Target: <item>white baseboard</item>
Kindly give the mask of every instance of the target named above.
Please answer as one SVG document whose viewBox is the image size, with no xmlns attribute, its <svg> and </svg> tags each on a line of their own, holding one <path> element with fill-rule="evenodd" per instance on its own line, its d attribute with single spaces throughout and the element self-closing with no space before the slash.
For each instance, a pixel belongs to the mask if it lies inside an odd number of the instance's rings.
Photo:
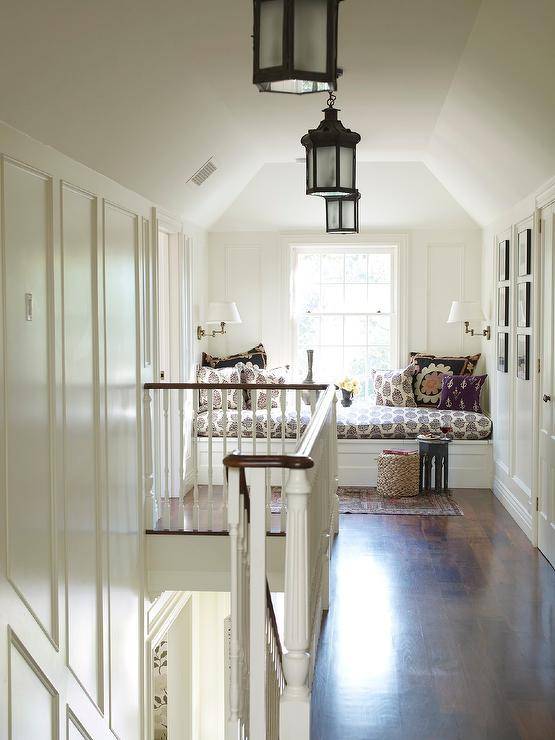
<svg viewBox="0 0 555 740">
<path fill-rule="evenodd" d="M 531 541 L 532 539 L 532 518 L 531 514 L 512 491 L 497 477 L 494 479 L 493 491 L 495 496 L 509 513 L 525 533 Z"/>
</svg>

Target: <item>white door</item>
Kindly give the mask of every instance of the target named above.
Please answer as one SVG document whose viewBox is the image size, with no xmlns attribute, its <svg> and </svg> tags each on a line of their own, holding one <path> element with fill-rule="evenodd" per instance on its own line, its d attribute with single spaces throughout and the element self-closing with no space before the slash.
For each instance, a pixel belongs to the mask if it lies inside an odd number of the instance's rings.
<svg viewBox="0 0 555 740">
<path fill-rule="evenodd" d="M 554 358 L 555 348 L 555 295 L 554 291 L 555 263 L 555 204 L 551 204 L 541 211 L 541 232 L 542 288 L 541 311 L 542 326 L 541 339 L 541 356 L 542 368 L 540 386 L 539 473 L 538 528 L 538 547 L 555 568 L 555 362 Z"/>
</svg>

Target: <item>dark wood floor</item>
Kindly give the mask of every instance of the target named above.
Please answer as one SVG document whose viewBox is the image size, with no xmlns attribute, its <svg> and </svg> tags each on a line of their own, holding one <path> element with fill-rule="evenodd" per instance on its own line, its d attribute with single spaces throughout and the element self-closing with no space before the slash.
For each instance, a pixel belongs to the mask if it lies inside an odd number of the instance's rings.
<svg viewBox="0 0 555 740">
<path fill-rule="evenodd" d="M 483 739 L 508 740 L 519 738 L 549 740 L 555 738 L 555 572 L 532 545 L 490 492 L 454 491 L 465 517 L 342 515 L 340 532 L 334 548 L 332 585 L 333 601 L 322 632 L 313 688 L 312 740 L 416 740 Z"/>
<path fill-rule="evenodd" d="M 208 486 L 199 485 L 199 525 L 198 530 L 194 530 L 193 506 L 194 501 L 192 489 L 184 495 L 184 527 L 179 525 L 179 499 L 175 497 L 170 498 L 170 530 L 164 529 L 162 519 L 158 519 L 155 529 L 146 528 L 147 534 L 163 534 L 183 535 L 204 534 L 216 534 L 227 535 L 228 527 L 226 514 L 224 517 L 223 502 L 223 489 L 221 485 L 213 485 L 213 505 L 211 510 L 209 505 Z M 269 534 L 282 535 L 280 514 L 271 514 L 271 521 Z"/>
</svg>

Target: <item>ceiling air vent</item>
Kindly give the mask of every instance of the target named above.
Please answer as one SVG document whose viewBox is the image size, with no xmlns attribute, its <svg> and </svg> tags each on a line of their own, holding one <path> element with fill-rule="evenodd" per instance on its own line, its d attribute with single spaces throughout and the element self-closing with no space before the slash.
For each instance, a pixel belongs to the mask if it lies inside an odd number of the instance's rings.
<svg viewBox="0 0 555 740">
<path fill-rule="evenodd" d="M 206 162 L 191 176 L 187 182 L 193 182 L 195 185 L 200 186 L 218 169 L 211 158 Z"/>
</svg>

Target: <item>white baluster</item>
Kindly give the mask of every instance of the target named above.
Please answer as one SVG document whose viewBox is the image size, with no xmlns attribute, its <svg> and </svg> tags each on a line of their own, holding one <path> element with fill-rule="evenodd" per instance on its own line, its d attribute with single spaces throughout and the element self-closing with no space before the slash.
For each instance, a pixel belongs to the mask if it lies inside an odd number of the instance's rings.
<svg viewBox="0 0 555 740">
<path fill-rule="evenodd" d="M 256 454 L 257 426 L 256 421 L 257 417 L 258 403 L 258 392 L 255 387 L 252 391 L 252 400 L 251 404 L 252 412 L 252 454 L 255 455 Z"/>
<path fill-rule="evenodd" d="M 208 389 L 208 445 L 208 531 L 213 531 L 213 513 L 214 509 L 213 500 L 213 389 Z"/>
<path fill-rule="evenodd" d="M 271 531 L 271 469 L 266 467 L 265 474 L 266 472 L 265 479 L 266 492 L 265 496 L 266 500 L 266 530 L 267 532 Z M 271 416 L 272 400 L 271 390 L 267 389 L 266 402 L 266 415 L 267 437 L 267 454 L 271 456 L 271 426 L 272 418 Z"/>
<path fill-rule="evenodd" d="M 226 467 L 222 464 L 222 528 L 225 529 L 227 520 L 228 494 L 228 481 L 226 473 Z M 224 388 L 222 402 L 223 414 L 223 451 L 222 462 L 227 455 L 227 426 L 228 404 L 228 393 Z"/>
<path fill-rule="evenodd" d="M 199 531 L 200 526 L 199 488 L 198 479 L 198 417 L 199 393 L 197 389 L 193 389 L 193 412 L 192 435 L 192 454 L 193 476 L 193 530 Z"/>
<path fill-rule="evenodd" d="M 144 458 L 144 517 L 145 527 L 149 529 L 155 529 L 157 524 L 158 516 L 158 510 L 156 497 L 154 489 L 153 448 L 152 421 L 152 411 L 151 394 L 149 390 L 145 390 L 143 396 L 143 412 L 144 436 L 143 440 Z"/>
<path fill-rule="evenodd" d="M 285 491 L 286 469 L 282 467 L 281 474 L 280 509 L 280 531 L 284 533 L 286 522 L 286 500 Z M 287 391 L 283 389 L 280 394 L 281 426 L 281 445 L 282 455 L 285 455 L 286 423 L 286 413 Z"/>
<path fill-rule="evenodd" d="M 265 469 L 253 469 L 251 473 L 250 488 L 250 612 L 249 678 L 250 680 L 249 693 L 250 734 L 252 738 L 266 739 L 266 710 L 265 706 L 266 690 L 266 647 L 265 643 L 266 615 L 266 536 L 264 499 L 265 483 Z"/>
<path fill-rule="evenodd" d="M 283 664 L 286 686 L 281 699 L 280 714 L 280 732 L 281 740 L 308 740 L 310 729 L 310 695 L 308 684 L 310 658 L 309 651 L 310 630 L 309 619 L 308 530 L 307 511 L 310 486 L 306 472 L 302 470 L 291 470 L 287 484 L 287 523 L 285 577 L 285 650 Z"/>
<path fill-rule="evenodd" d="M 309 394 L 310 399 L 311 417 L 314 415 L 315 410 L 317 402 L 318 395 L 318 391 L 310 391 Z"/>
<path fill-rule="evenodd" d="M 229 496 L 228 519 L 230 546 L 230 593 L 231 615 L 230 666 L 230 697 L 229 701 L 230 713 L 229 723 L 231 736 L 234 738 L 240 717 L 241 687 L 241 652 L 240 648 L 241 634 L 240 607 L 242 600 L 240 571 L 242 567 L 239 539 L 240 511 L 240 470 L 232 468 L 229 472 Z"/>
<path fill-rule="evenodd" d="M 171 513 L 170 498 L 170 430 L 169 405 L 169 390 L 166 388 L 162 390 L 163 396 L 163 415 L 164 437 L 164 500 L 162 510 L 162 528 L 166 530 L 170 530 L 170 517 Z"/>
<path fill-rule="evenodd" d="M 239 391 L 238 402 L 238 449 L 240 453 L 242 449 L 242 422 L 243 400 L 243 391 L 241 390 Z"/>
<path fill-rule="evenodd" d="M 297 389 L 295 393 L 296 409 L 296 436 L 298 442 L 301 435 L 301 391 Z"/>
<path fill-rule="evenodd" d="M 185 477 L 186 473 L 185 468 L 185 416 L 184 393 L 184 389 L 178 389 L 178 408 L 179 430 L 179 457 L 180 461 L 179 474 L 179 494 L 178 517 L 177 528 L 185 530 L 185 506 L 184 502 L 185 488 Z"/>
</svg>

